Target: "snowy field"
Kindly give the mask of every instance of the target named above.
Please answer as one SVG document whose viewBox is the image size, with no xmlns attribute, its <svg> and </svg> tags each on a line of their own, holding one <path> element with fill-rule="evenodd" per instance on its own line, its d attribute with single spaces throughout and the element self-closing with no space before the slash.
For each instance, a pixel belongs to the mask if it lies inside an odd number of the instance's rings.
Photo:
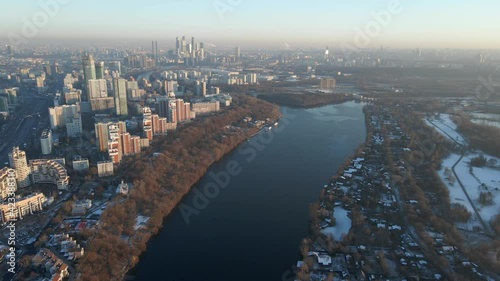
<svg viewBox="0 0 500 281">
<path fill-rule="evenodd" d="M 341 207 L 335 207 L 334 210 L 334 216 L 336 220 L 336 225 L 332 227 L 324 228 L 321 232 L 332 237 L 337 241 L 341 241 L 343 236 L 348 234 L 350 230 L 352 223 L 351 219 L 347 216 L 348 213 L 349 212 Z"/>
<path fill-rule="evenodd" d="M 498 167 L 473 167 L 472 174 L 470 168 L 470 160 L 480 155 L 476 153 L 472 153 L 466 155 L 455 168 L 457 174 L 483 221 L 488 222 L 496 215 L 500 213 L 500 168 Z M 446 172 L 447 167 L 450 171 L 460 156 L 456 154 L 452 154 L 447 158 L 443 160 L 442 167 L 438 172 L 442 180 L 449 189 L 451 203 L 459 203 L 465 206 L 471 212 L 472 216 L 471 222 L 464 224 L 457 224 L 459 228 L 471 229 L 478 223 L 475 217 L 474 210 L 462 189 L 454 177 L 453 173 Z M 479 200 L 481 192 L 490 192 L 492 196 L 492 205 L 482 205 Z M 488 155 L 484 155 L 488 159 L 499 159 Z"/>
<path fill-rule="evenodd" d="M 500 114 L 482 113 L 472 113 L 473 120 L 474 119 L 480 119 L 492 121 L 500 122 Z"/>
<path fill-rule="evenodd" d="M 466 223 L 455 223 L 456 227 L 472 231 L 476 226 L 482 228 L 480 221 L 477 217 L 472 206 L 468 200 L 465 194 L 451 171 L 453 165 L 457 162 L 461 155 L 451 154 L 450 156 L 443 160 L 442 167 L 438 172 L 439 175 L 444 184 L 448 187 L 450 199 L 450 204 L 456 203 L 461 204 L 466 207 L 471 214 L 471 219 Z M 444 172 L 448 169 L 449 171 L 448 173 Z"/>
<path fill-rule="evenodd" d="M 481 155 L 478 154 L 467 154 L 456 167 L 456 172 L 460 178 L 476 208 L 477 208 L 481 217 L 485 222 L 489 222 L 494 216 L 500 213 L 500 171 L 498 168 L 482 167 L 481 168 L 473 167 L 471 174 L 470 169 L 470 160 Z M 481 204 L 479 200 L 481 192 L 491 192 L 492 196 L 492 205 L 486 206 Z M 494 158 L 494 157 L 487 155 L 484 156 L 488 159 Z"/>
<path fill-rule="evenodd" d="M 443 160 L 442 167 L 438 172 L 443 182 L 445 183 L 449 190 L 450 198 L 450 203 L 458 203 L 463 205 L 472 213 L 474 213 L 474 210 L 463 191 L 458 182 L 451 171 L 453 165 L 457 162 L 461 155 L 451 154 L 449 157 Z M 468 186 L 462 177 L 460 171 L 459 173 L 459 168 L 464 161 L 463 160 L 457 165 L 456 169 L 457 173 L 460 177 L 460 179 L 464 185 L 464 186 Z M 448 169 L 450 172 L 447 174 L 445 171 Z"/>
<path fill-rule="evenodd" d="M 489 222 L 495 216 L 500 213 L 500 168 L 497 163 L 496 167 L 473 167 L 472 173 L 472 177 L 476 180 L 476 184 L 478 187 L 476 190 L 475 197 L 471 197 L 474 201 L 474 203 L 484 221 Z M 487 206 L 483 205 L 479 202 L 479 197 L 481 192 L 488 192 L 492 194 L 492 204 Z M 484 156 L 488 159 L 496 159 L 498 164 L 500 163 L 500 159 L 487 155 Z M 470 158 L 478 157 L 477 153 L 476 155 L 471 156 Z"/>
<path fill-rule="evenodd" d="M 463 145 L 467 145 L 467 141 L 456 131 L 457 125 L 454 123 L 449 114 L 440 114 L 440 117 L 430 118 L 426 118 L 426 124 L 434 128 L 440 133 L 447 138 L 453 141 L 456 141 Z"/>
<path fill-rule="evenodd" d="M 472 116 L 471 121 L 474 123 L 484 125 L 493 126 L 499 128 L 500 128 L 500 115 L 498 114 L 478 113 L 473 113 Z"/>
<path fill-rule="evenodd" d="M 471 121 L 476 124 L 482 125 L 491 126 L 495 127 L 500 128 L 500 122 L 494 121 L 485 120 L 479 119 L 472 119 Z"/>
</svg>

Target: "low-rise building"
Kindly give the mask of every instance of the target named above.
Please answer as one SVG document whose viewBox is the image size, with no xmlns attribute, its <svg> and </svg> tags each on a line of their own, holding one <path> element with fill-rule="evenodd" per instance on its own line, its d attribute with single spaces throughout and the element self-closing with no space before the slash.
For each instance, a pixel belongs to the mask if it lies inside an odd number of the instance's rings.
<svg viewBox="0 0 500 281">
<path fill-rule="evenodd" d="M 49 183 L 57 185 L 57 189 L 64 190 L 68 189 L 69 181 L 69 177 L 66 168 L 58 162 L 52 160 L 44 159 L 37 159 L 35 160 L 31 160 L 29 161 L 31 169 L 32 182 L 35 184 L 40 183 Z"/>
<path fill-rule="evenodd" d="M 192 111 L 196 113 L 197 114 L 206 114 L 220 111 L 220 102 L 216 100 L 212 100 L 210 101 L 196 101 L 191 104 L 192 108 Z"/>
<path fill-rule="evenodd" d="M 85 158 L 78 157 L 74 159 L 73 158 L 72 165 L 74 170 L 78 172 L 85 172 L 89 170 L 89 160 Z"/>
<path fill-rule="evenodd" d="M 100 177 L 114 176 L 114 169 L 113 162 L 109 161 L 102 161 L 97 163 L 98 175 Z"/>
<path fill-rule="evenodd" d="M 70 275 L 68 268 L 70 267 L 60 259 L 51 251 L 43 247 L 32 260 L 32 264 L 37 267 L 42 266 L 51 276 L 50 280 L 62 280 Z"/>
<path fill-rule="evenodd" d="M 129 185 L 122 180 L 122 181 L 118 186 L 116 191 L 118 194 L 127 195 L 129 191 Z"/>
<path fill-rule="evenodd" d="M 16 200 L 14 208 L 12 204 L 6 203 L 0 205 L 0 222 L 2 223 L 10 221 L 16 219 L 21 219 L 25 216 L 37 211 L 41 211 L 44 203 L 46 199 L 45 195 L 41 193 L 36 193 L 24 198 Z"/>
<path fill-rule="evenodd" d="M 92 206 L 92 202 L 90 199 L 87 199 L 83 200 L 77 201 L 73 203 L 72 212 L 73 215 L 81 215 L 86 213 Z"/>
<path fill-rule="evenodd" d="M 81 117 L 70 117 L 72 118 L 67 118 L 66 123 L 66 128 L 67 136 L 71 138 L 75 138 L 79 137 L 83 134 L 83 130 Z"/>
</svg>

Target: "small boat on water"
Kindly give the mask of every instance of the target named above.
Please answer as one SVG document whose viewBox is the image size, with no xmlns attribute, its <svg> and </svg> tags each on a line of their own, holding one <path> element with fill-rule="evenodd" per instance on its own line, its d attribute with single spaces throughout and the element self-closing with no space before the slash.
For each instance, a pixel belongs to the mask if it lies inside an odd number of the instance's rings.
<svg viewBox="0 0 500 281">
<path fill-rule="evenodd" d="M 276 123 L 275 121 L 274 126 L 277 127 L 279 123 L 277 121 Z"/>
</svg>

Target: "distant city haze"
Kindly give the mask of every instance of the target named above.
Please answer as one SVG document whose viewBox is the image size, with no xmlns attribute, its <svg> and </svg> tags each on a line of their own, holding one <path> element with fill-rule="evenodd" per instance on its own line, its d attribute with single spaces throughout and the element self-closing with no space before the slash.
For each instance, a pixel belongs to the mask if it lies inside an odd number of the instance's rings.
<svg viewBox="0 0 500 281">
<path fill-rule="evenodd" d="M 366 47 L 420 48 L 474 48 L 495 49 L 500 47 L 498 28 L 500 21 L 498 14 L 500 2 L 492 0 L 473 1 L 455 0 L 430 1 L 352 0 L 348 1 L 326 0 L 302 1 L 227 0 L 107 1 L 88 0 L 84 1 L 72 0 L 2 1 L 0 12 L 0 40 L 7 44 L 9 34 L 21 34 L 27 21 L 34 21 L 33 16 L 55 3 L 59 3 L 33 37 L 29 39 L 29 44 L 62 42 L 75 45 L 103 42 L 121 44 L 145 40 L 157 40 L 165 48 L 173 46 L 175 36 L 194 36 L 205 42 L 224 47 L 239 45 L 248 48 L 262 48 L 266 47 L 281 48 L 324 47 L 328 45 L 334 48 L 343 43 L 352 44 L 359 30 L 364 30 L 371 22 L 376 21 L 374 14 L 385 11 L 392 5 L 399 5 L 401 10 L 386 22 L 376 36 L 371 37 Z"/>
</svg>

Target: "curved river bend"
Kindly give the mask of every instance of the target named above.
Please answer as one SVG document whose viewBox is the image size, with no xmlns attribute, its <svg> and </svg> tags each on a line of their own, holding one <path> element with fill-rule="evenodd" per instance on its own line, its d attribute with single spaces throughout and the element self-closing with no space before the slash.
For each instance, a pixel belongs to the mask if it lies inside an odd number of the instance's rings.
<svg viewBox="0 0 500 281">
<path fill-rule="evenodd" d="M 202 200 L 197 192 L 191 192 L 164 222 L 163 230 L 149 241 L 147 250 L 140 258 L 140 263 L 129 273 L 137 277 L 133 280 L 202 281 L 262 281 L 293 280 L 288 273 L 299 258 L 298 246 L 301 240 L 308 235 L 309 205 L 319 198 L 320 190 L 335 173 L 341 164 L 345 162 L 366 138 L 366 129 L 364 115 L 362 111 L 364 104 L 348 102 L 343 104 L 326 106 L 312 109 L 295 109 L 282 107 L 283 119 L 278 127 L 254 137 L 210 168 L 208 173 L 194 188 L 203 192 L 205 187 L 217 184 L 210 174 L 223 174 L 230 171 L 235 175 L 229 177 L 229 184 L 216 195 L 214 189 L 208 189 L 212 199 Z"/>
</svg>

